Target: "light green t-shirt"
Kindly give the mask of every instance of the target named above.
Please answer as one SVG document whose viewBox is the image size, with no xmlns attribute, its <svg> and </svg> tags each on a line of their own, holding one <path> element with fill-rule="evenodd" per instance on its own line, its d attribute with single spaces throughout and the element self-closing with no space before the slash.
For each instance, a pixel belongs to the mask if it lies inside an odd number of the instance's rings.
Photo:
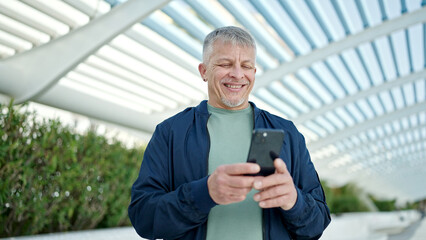
<svg viewBox="0 0 426 240">
<path fill-rule="evenodd" d="M 210 137 L 209 170 L 209 175 L 220 165 L 246 162 L 251 139 L 251 135 L 253 128 L 253 111 L 251 106 L 242 110 L 228 110 L 215 108 L 208 104 L 208 110 L 211 115 L 207 125 Z M 253 196 L 256 191 L 252 190 L 248 195 L 244 201 L 226 205 L 218 205 L 211 209 L 208 219 L 207 234 L 207 240 L 224 240 L 231 239 L 258 240 L 262 239 L 262 211 L 257 202 L 253 201 Z"/>
</svg>

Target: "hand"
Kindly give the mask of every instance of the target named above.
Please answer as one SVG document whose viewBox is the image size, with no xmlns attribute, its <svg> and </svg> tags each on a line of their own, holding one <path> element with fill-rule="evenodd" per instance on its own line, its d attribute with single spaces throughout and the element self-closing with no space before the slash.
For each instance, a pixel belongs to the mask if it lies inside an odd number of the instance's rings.
<svg viewBox="0 0 426 240">
<path fill-rule="evenodd" d="M 260 167 L 258 164 L 250 163 L 238 163 L 240 164 L 223 165 L 219 166 L 208 178 L 208 187 L 209 193 L 214 202 L 218 204 L 228 204 L 243 201 L 251 190 L 254 182 L 255 177 L 251 176 L 244 176 L 244 174 L 255 174 L 260 171 Z"/>
<path fill-rule="evenodd" d="M 254 194 L 254 200 L 258 202 L 261 208 L 267 208 L 280 207 L 285 210 L 289 210 L 295 205 L 297 198 L 297 192 L 292 178 L 290 174 L 287 169 L 286 165 L 282 159 L 276 158 L 274 161 L 274 165 L 276 169 L 275 173 L 271 175 L 264 177 L 256 177 L 254 183 L 254 188 L 261 192 Z"/>
</svg>

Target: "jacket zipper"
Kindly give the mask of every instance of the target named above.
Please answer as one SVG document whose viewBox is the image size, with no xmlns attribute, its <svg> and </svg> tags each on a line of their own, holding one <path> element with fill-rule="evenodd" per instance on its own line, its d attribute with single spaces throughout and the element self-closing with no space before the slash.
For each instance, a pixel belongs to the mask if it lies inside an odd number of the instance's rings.
<svg viewBox="0 0 426 240">
<path fill-rule="evenodd" d="M 209 173 L 209 153 L 211 145 L 210 137 L 208 129 L 207 124 L 209 117 L 206 122 L 206 127 L 205 125 L 207 134 L 208 147 L 206 155 L 206 177 Z M 209 116 L 210 118 L 210 113 Z"/>
</svg>

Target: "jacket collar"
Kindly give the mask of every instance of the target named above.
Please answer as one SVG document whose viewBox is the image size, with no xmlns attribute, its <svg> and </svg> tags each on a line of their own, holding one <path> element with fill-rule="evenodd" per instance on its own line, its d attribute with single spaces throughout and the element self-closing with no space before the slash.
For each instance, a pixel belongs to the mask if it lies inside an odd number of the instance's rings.
<svg viewBox="0 0 426 240">
<path fill-rule="evenodd" d="M 207 106 L 207 100 L 203 100 L 196 108 L 197 109 L 195 110 L 201 114 L 205 114 L 209 115 L 209 114 Z"/>
<path fill-rule="evenodd" d="M 205 114 L 209 115 L 208 109 L 207 106 L 207 100 L 203 100 L 196 108 L 197 111 L 201 114 Z M 256 117 L 260 114 L 261 110 L 258 108 L 257 107 L 253 102 L 249 101 L 249 103 L 253 108 L 254 116 Z"/>
</svg>

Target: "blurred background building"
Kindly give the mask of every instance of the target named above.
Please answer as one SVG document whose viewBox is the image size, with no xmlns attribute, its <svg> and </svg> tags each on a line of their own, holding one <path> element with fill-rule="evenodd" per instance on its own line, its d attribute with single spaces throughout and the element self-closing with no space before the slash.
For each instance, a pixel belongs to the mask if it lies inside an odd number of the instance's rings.
<svg viewBox="0 0 426 240">
<path fill-rule="evenodd" d="M 201 62 L 202 40 L 214 28 L 231 25 L 243 27 L 252 33 L 258 44 L 256 84 L 251 99 L 260 107 L 294 122 L 305 137 L 313 161 L 321 179 L 334 186 L 352 183 L 364 192 L 380 199 L 396 199 L 399 204 L 426 199 L 426 9 L 424 0 L 175 0 L 128 0 L 1 0 L 0 5 L 0 100 L 5 104 L 13 98 L 15 104 L 30 101 L 35 108 L 73 117 L 83 116 L 115 127 L 138 141 L 148 141 L 156 125 L 165 118 L 207 98 L 207 88 L 199 76 L 197 65 Z"/>
</svg>

